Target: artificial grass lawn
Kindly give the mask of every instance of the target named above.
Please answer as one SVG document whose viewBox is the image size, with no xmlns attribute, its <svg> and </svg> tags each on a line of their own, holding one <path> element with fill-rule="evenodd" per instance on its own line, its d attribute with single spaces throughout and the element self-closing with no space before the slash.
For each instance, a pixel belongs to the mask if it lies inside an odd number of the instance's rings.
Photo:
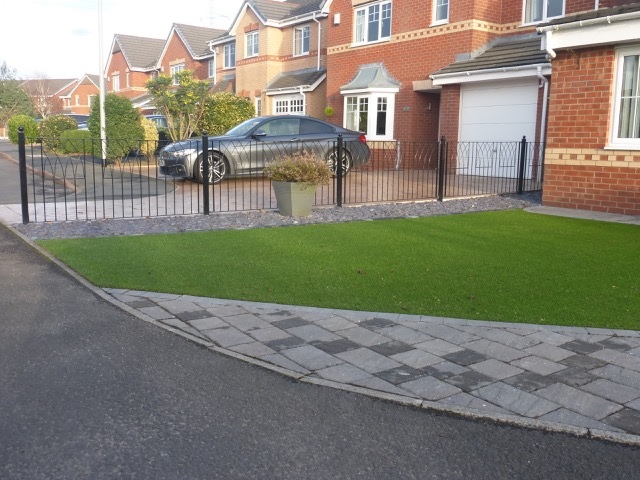
<svg viewBox="0 0 640 480">
<path fill-rule="evenodd" d="M 38 241 L 38 243 L 97 286 L 320 307 L 545 324 L 634 329 L 640 329 L 640 230 L 638 226 L 545 216 L 516 210 L 421 218 L 244 230 L 199 232 L 175 234 Z"/>
</svg>

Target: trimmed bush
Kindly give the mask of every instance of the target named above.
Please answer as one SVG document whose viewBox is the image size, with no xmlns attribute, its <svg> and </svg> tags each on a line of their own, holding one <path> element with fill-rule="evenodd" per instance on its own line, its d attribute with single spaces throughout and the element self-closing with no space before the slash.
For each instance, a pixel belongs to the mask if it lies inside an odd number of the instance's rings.
<svg viewBox="0 0 640 480">
<path fill-rule="evenodd" d="M 38 137 L 39 130 L 38 129 L 38 124 L 35 119 L 27 115 L 20 114 L 10 118 L 7 124 L 8 136 L 10 141 L 16 145 L 18 142 L 18 129 L 20 126 L 24 127 L 25 138 L 27 143 L 35 142 Z"/>
<path fill-rule="evenodd" d="M 47 117 L 40 122 L 40 135 L 42 139 L 43 146 L 53 151 L 62 151 L 61 142 L 61 136 L 63 132 L 70 130 L 77 130 L 77 122 L 71 117 L 59 114 Z"/>
<path fill-rule="evenodd" d="M 138 145 L 144 134 L 140 119 L 140 113 L 134 108 L 129 99 L 111 93 L 106 95 L 104 106 L 105 114 L 106 142 L 107 146 L 106 155 L 108 160 L 117 162 L 130 153 L 138 149 Z M 95 102 L 90 113 L 89 130 L 93 138 L 100 138 L 100 102 Z M 100 146 L 97 144 L 96 155 L 101 157 Z"/>
<path fill-rule="evenodd" d="M 81 154 L 92 152 L 92 146 L 91 133 L 86 130 L 65 130 L 60 137 L 60 144 L 62 152 L 66 154 L 70 154 L 74 153 Z"/>
<path fill-rule="evenodd" d="M 219 92 L 210 96 L 206 102 L 206 107 L 202 117 L 198 125 L 198 133 L 205 132 L 212 136 L 223 134 L 236 125 L 254 116 L 255 114 L 255 109 L 251 101 L 234 94 L 226 92 Z"/>
<path fill-rule="evenodd" d="M 159 134 L 158 130 L 155 123 L 151 120 L 147 119 L 146 117 L 141 117 L 141 123 L 143 130 L 143 140 L 141 143 L 139 151 L 141 155 L 148 156 L 154 154 L 158 146 Z"/>
</svg>

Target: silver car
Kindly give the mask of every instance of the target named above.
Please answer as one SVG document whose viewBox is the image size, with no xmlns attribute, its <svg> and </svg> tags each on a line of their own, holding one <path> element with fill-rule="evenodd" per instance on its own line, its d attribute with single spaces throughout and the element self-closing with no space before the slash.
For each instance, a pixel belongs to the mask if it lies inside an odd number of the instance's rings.
<svg viewBox="0 0 640 480">
<path fill-rule="evenodd" d="M 209 137 L 208 167 L 209 183 L 218 183 L 228 176 L 254 176 L 261 175 L 266 164 L 279 156 L 305 151 L 314 153 L 327 161 L 333 172 L 340 163 L 344 175 L 352 168 L 361 166 L 369 162 L 370 152 L 364 133 L 352 131 L 318 119 L 306 116 L 282 115 L 250 118 L 230 130 L 223 136 Z M 170 176 L 188 178 L 203 182 L 203 151 L 201 138 L 170 143 L 159 152 L 159 173 Z M 342 158 L 338 162 L 338 138 L 341 134 L 343 141 Z"/>
</svg>

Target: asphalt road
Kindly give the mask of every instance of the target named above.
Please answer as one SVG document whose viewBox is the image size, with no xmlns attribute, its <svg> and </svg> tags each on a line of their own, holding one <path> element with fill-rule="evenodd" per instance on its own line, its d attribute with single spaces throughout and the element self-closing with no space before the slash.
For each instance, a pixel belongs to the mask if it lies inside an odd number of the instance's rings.
<svg viewBox="0 0 640 480">
<path fill-rule="evenodd" d="M 125 313 L 94 294 L 5 228 L 0 229 L 0 479 L 12 479 L 276 479 L 548 479 L 637 478 L 640 467 L 639 449 L 587 439 L 458 419 L 318 386 L 297 383 L 279 375 L 218 354 Z"/>
</svg>

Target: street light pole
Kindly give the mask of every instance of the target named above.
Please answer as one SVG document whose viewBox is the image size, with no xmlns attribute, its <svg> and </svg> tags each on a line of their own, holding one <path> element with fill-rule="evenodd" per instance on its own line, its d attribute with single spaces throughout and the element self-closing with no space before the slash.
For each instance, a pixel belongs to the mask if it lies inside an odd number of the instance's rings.
<svg viewBox="0 0 640 480">
<path fill-rule="evenodd" d="M 99 9 L 98 14 L 99 24 L 98 28 L 99 42 L 99 87 L 100 93 L 99 97 L 100 129 L 101 156 L 103 168 L 106 164 L 106 129 L 105 106 L 105 77 L 103 57 L 103 34 L 102 7 L 103 1 L 99 0 Z"/>
</svg>

